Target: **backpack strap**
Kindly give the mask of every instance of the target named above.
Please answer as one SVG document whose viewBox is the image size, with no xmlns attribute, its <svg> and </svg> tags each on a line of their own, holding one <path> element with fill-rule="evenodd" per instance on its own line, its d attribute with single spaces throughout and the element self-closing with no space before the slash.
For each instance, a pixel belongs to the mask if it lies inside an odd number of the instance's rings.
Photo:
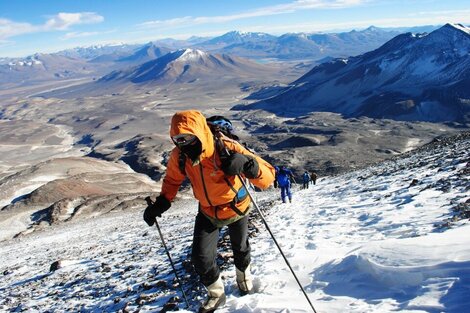
<svg viewBox="0 0 470 313">
<path fill-rule="evenodd" d="M 224 180 L 231 189 L 235 193 L 235 197 L 233 199 L 230 203 L 231 208 L 237 215 L 242 216 L 246 215 L 247 211 L 243 212 L 237 208 L 236 204 L 246 199 L 248 193 L 243 186 L 237 191 L 228 179 L 224 176 Z M 222 139 L 223 136 L 225 140 L 234 141 L 234 140 L 226 136 L 221 132 L 216 132 L 213 137 L 214 137 L 214 141 L 216 149 L 216 153 L 218 153 L 221 160 L 230 156 L 231 152 L 225 145 Z M 239 176 L 238 179 L 242 179 Z"/>
<path fill-rule="evenodd" d="M 220 131 L 218 131 L 213 134 L 214 141 L 216 154 L 217 153 L 218 153 L 221 160 L 230 156 L 230 152 L 226 147 L 222 139 L 222 137 L 225 135 Z M 227 139 L 229 138 L 227 137 L 226 137 Z"/>
<path fill-rule="evenodd" d="M 179 150 L 178 165 L 181 173 L 186 176 L 185 166 L 187 157 L 181 150 Z"/>
</svg>

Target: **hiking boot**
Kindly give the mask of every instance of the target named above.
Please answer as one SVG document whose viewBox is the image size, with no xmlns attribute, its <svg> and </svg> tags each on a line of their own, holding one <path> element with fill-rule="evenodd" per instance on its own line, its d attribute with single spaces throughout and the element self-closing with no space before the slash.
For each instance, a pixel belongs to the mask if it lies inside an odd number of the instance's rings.
<svg viewBox="0 0 470 313">
<path fill-rule="evenodd" d="M 251 273 L 251 267 L 252 266 L 248 265 L 244 272 L 240 271 L 237 267 L 236 270 L 236 279 L 238 287 L 240 291 L 241 295 L 252 294 L 253 292 L 253 283 Z"/>
<path fill-rule="evenodd" d="M 226 300 L 226 296 L 224 290 L 224 285 L 220 275 L 217 281 L 206 287 L 208 292 L 208 296 L 205 302 L 200 308 L 198 312 L 201 313 L 209 313 L 213 312 L 217 309 L 225 304 Z"/>
</svg>

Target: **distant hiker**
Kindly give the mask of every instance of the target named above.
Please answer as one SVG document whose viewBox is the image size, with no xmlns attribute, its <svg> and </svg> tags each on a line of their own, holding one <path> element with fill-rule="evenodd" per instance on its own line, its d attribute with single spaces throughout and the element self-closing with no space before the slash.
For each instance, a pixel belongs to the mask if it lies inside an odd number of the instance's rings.
<svg viewBox="0 0 470 313">
<path fill-rule="evenodd" d="M 306 171 L 305 171 L 302 176 L 303 181 L 303 185 L 302 189 L 308 189 L 310 181 L 310 176 L 308 172 Z"/>
<path fill-rule="evenodd" d="M 291 181 L 292 180 L 294 180 L 293 174 L 291 170 L 290 170 L 284 166 L 281 166 L 276 176 L 277 185 L 281 190 L 281 199 L 284 204 L 286 201 L 286 195 L 290 201 L 288 202 L 292 202 Z"/>
<path fill-rule="evenodd" d="M 312 185 L 316 185 L 317 178 L 317 174 L 315 172 L 311 172 L 310 176 L 311 182 L 314 184 Z"/>
<path fill-rule="evenodd" d="M 195 219 L 195 223 L 191 259 L 202 283 L 207 289 L 207 298 L 200 308 L 198 312 L 211 312 L 225 303 L 224 286 L 216 260 L 219 231 L 224 226 L 228 226 L 236 270 L 236 280 L 241 294 L 252 293 L 253 285 L 250 269 L 250 245 L 248 241 L 248 213 L 251 208 L 251 200 L 238 176 L 246 178 L 257 187 L 264 189 L 271 185 L 274 179 L 274 168 L 267 162 L 250 152 L 236 141 L 221 134 L 214 136 L 204 116 L 199 111 L 183 111 L 175 114 L 171 121 L 170 136 L 176 146 L 171 152 L 162 186 L 161 192 L 153 204 L 147 207 L 144 213 L 144 219 L 150 227 L 155 223 L 155 219 L 170 208 L 180 186 L 187 176 L 191 182 L 194 196 L 199 202 L 199 211 Z M 180 154 L 185 154 L 184 173 L 179 168 Z"/>
</svg>

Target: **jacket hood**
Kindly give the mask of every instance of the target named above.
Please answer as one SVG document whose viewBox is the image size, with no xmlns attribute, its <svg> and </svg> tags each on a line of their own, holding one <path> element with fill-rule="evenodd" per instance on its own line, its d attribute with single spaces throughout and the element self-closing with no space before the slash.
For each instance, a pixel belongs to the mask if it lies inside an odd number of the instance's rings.
<svg viewBox="0 0 470 313">
<path fill-rule="evenodd" d="M 175 113 L 171 120 L 170 135 L 172 137 L 176 135 L 183 134 L 192 134 L 196 136 L 200 141 L 202 145 L 202 149 L 201 158 L 207 157 L 213 155 L 215 149 L 214 145 L 212 132 L 207 124 L 206 119 L 201 112 L 193 110 L 188 110 Z"/>
</svg>

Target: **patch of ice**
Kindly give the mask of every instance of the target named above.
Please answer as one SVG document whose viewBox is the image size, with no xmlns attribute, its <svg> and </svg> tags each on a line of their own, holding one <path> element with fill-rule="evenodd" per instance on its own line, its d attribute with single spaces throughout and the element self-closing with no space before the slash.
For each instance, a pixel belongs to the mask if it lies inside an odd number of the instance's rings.
<svg viewBox="0 0 470 313">
<path fill-rule="evenodd" d="M 421 141 L 419 138 L 410 138 L 407 142 L 404 150 L 403 151 L 403 152 L 407 152 L 412 150 L 419 146 Z"/>
</svg>

